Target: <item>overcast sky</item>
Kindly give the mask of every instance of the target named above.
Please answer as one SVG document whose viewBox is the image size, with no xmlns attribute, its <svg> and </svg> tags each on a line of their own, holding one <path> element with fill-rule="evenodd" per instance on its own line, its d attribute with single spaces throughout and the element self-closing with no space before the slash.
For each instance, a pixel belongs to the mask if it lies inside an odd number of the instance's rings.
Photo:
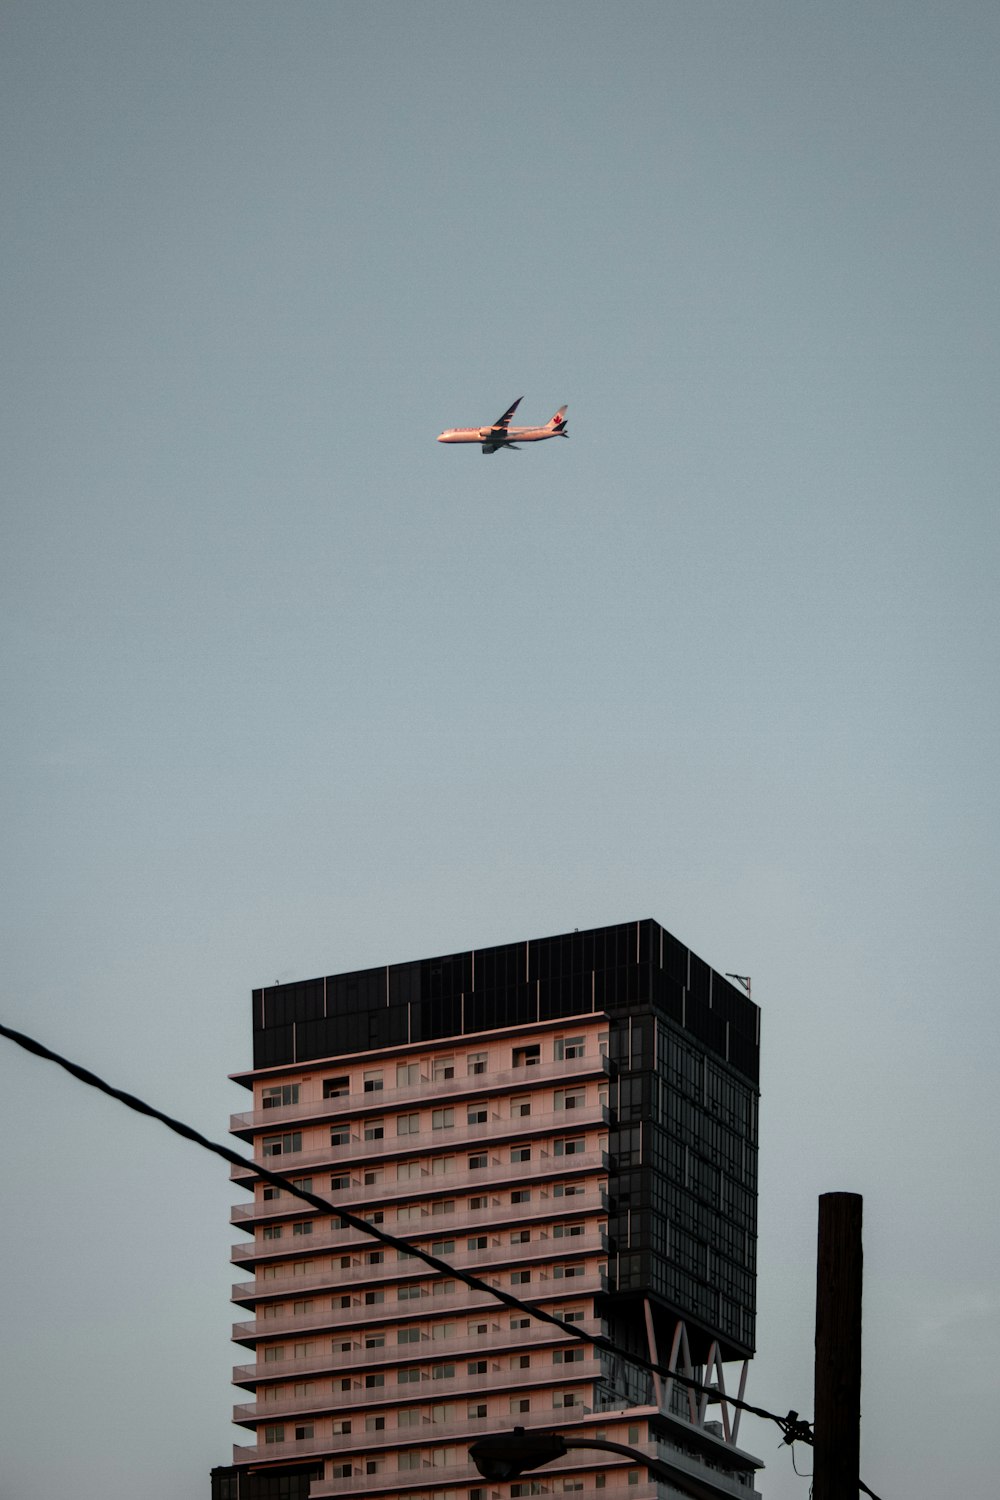
<svg viewBox="0 0 1000 1500">
<path fill-rule="evenodd" d="M 998 1017 L 998 208 L 1000 16 L 995 3 L 412 3 L 125 3 L 7 0 L 0 12 L 3 398 L 3 995 L 0 1016 L 219 1138 L 246 1097 L 225 1076 L 249 1065 L 252 986 L 652 915 L 718 969 L 750 973 L 763 1016 L 758 1353 L 748 1399 L 811 1414 L 817 1195 L 844 1189 L 865 1195 L 864 1479 L 886 1500 L 993 1499 L 1000 1306 Z M 202 1497 L 231 1446 L 229 1206 L 239 1199 L 221 1163 L 1 1043 L 6 1225 L 0 1298 L 0 1498 L 22 1500 Z M 528 422 L 567 404 L 571 440 L 493 456 L 434 443 L 443 427 L 492 421 L 521 393 Z M 766 1463 L 766 1500 L 809 1500 L 774 1427 L 747 1422 L 740 1436 Z"/>
</svg>

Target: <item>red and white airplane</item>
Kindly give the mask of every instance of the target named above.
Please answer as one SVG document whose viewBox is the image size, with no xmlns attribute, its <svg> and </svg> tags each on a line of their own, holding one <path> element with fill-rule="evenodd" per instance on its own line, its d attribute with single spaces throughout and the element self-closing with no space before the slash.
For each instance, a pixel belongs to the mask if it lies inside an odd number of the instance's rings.
<svg viewBox="0 0 1000 1500">
<path fill-rule="evenodd" d="M 510 421 L 522 398 L 518 398 L 492 426 L 462 429 L 448 429 L 440 434 L 437 441 L 450 444 L 467 443 L 481 443 L 483 454 L 491 454 L 502 448 L 515 449 L 523 442 L 536 442 L 560 436 L 567 437 L 565 414 L 567 407 L 563 405 L 543 427 L 510 427 Z"/>
</svg>

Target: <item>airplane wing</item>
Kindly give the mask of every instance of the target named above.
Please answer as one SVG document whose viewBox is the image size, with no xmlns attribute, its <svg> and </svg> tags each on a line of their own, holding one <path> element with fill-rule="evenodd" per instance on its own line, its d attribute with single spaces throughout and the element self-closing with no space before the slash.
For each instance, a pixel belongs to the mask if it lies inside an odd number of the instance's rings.
<svg viewBox="0 0 1000 1500">
<path fill-rule="evenodd" d="M 517 399 L 508 409 L 493 425 L 491 429 L 493 433 L 506 432 L 512 417 L 523 397 Z"/>
</svg>

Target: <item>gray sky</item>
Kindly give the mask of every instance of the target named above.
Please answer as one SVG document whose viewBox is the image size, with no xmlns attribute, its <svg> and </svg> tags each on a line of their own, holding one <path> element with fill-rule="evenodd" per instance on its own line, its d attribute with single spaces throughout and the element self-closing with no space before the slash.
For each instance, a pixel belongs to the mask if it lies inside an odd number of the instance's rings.
<svg viewBox="0 0 1000 1500">
<path fill-rule="evenodd" d="M 245 1098 L 224 1076 L 250 1063 L 249 994 L 254 985 L 650 915 L 719 968 L 751 973 L 764 1016 L 758 1348 L 748 1396 L 766 1407 L 811 1413 L 816 1196 L 837 1189 L 865 1194 L 864 1478 L 885 1498 L 994 1495 L 998 1291 L 997 882 L 998 65 L 1000 17 L 994 4 L 476 4 L 7 3 L 1 11 L 4 511 L 3 1017 L 219 1138 Z M 162 1500 L 207 1495 L 208 1469 L 230 1453 L 229 1186 L 223 1166 L 4 1044 L 0 1064 L 7 1130 L 0 1420 L 1 1500 Z M 493 456 L 434 444 L 440 429 L 494 419 L 521 392 L 529 422 L 568 402 L 571 442 Z M 766 1500 L 808 1500 L 774 1428 L 750 1422 L 742 1439 L 767 1462 Z"/>
</svg>

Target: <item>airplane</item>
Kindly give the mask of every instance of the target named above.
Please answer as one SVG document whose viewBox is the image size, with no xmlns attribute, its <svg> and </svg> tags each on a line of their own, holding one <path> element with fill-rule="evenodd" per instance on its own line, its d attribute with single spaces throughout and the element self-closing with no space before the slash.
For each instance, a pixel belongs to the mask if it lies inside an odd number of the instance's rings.
<svg viewBox="0 0 1000 1500">
<path fill-rule="evenodd" d="M 517 450 L 521 442 L 536 442 L 559 436 L 567 437 L 565 414 L 567 407 L 563 405 L 544 427 L 510 428 L 510 421 L 522 398 L 518 398 L 492 426 L 466 429 L 448 429 L 438 436 L 437 441 L 448 444 L 465 443 L 481 443 L 483 454 L 491 454 L 502 448 Z"/>
</svg>

